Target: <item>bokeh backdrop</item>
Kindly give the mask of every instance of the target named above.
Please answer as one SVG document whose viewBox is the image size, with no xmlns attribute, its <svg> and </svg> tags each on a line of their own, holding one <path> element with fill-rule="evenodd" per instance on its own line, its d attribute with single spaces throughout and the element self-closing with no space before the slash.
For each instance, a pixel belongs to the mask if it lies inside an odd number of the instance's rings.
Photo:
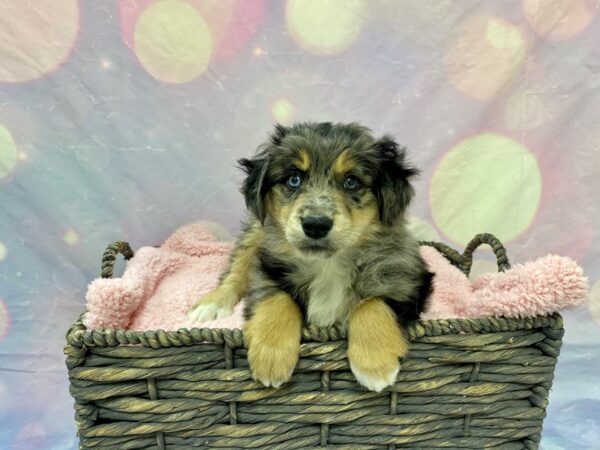
<svg viewBox="0 0 600 450">
<path fill-rule="evenodd" d="M 72 406 L 62 352 L 64 331 L 83 309 L 86 284 L 99 274 L 99 259 L 106 244 L 121 238 L 135 247 L 158 244 L 178 226 L 199 219 L 213 221 L 234 236 L 244 212 L 235 160 L 254 152 L 274 123 L 311 120 L 360 121 L 378 133 L 390 132 L 408 147 L 412 159 L 422 170 L 410 223 L 421 238 L 442 240 L 460 248 L 477 232 L 491 231 L 505 241 L 513 261 L 522 262 L 551 252 L 573 257 L 583 266 L 593 288 L 589 304 L 565 315 L 567 331 L 544 431 L 543 449 L 600 449 L 600 20 L 597 0 L 345 0 L 111 0 L 0 0 L 0 449 L 75 449 L 76 443 Z M 479 252 L 476 273 L 493 267 L 489 253 Z"/>
</svg>

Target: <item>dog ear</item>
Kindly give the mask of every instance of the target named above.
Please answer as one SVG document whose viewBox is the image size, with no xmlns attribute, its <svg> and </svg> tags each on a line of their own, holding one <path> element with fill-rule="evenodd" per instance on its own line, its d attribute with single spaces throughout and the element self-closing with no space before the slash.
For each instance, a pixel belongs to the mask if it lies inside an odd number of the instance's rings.
<svg viewBox="0 0 600 450">
<path fill-rule="evenodd" d="M 379 159 L 379 176 L 375 184 L 375 194 L 378 202 L 380 221 L 387 225 L 392 225 L 400 215 L 404 213 L 414 195 L 414 189 L 410 181 L 413 177 L 419 173 L 418 169 L 408 164 L 405 160 L 406 149 L 398 145 L 391 137 L 386 135 L 374 143 Z"/>
<path fill-rule="evenodd" d="M 275 145 L 280 145 L 284 137 L 289 133 L 290 129 L 280 124 L 276 124 L 275 129 L 270 138 L 271 143 Z"/>
<path fill-rule="evenodd" d="M 266 213 L 265 197 L 268 191 L 269 187 L 267 183 L 267 172 L 269 161 L 268 153 L 265 148 L 255 159 L 249 159 L 243 158 L 238 161 L 239 166 L 247 175 L 242 186 L 241 191 L 245 198 L 246 207 L 264 224 Z M 268 148 L 270 144 L 275 146 L 280 145 L 284 137 L 289 133 L 290 128 L 276 123 L 274 132 L 271 135 L 268 143 L 263 147 Z"/>
<path fill-rule="evenodd" d="M 253 159 L 249 159 L 243 158 L 238 161 L 239 166 L 245 171 L 247 175 L 243 183 L 241 191 L 244 196 L 246 206 L 263 224 L 266 216 L 266 209 L 264 201 L 268 188 L 265 182 L 268 165 L 268 157 L 264 156 Z"/>
</svg>

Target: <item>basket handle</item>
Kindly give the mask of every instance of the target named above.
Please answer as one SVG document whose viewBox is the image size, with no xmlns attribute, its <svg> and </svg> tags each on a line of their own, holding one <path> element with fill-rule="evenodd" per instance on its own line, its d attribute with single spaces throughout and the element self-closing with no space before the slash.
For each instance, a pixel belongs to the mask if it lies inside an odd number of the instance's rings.
<svg viewBox="0 0 600 450">
<path fill-rule="evenodd" d="M 473 254 L 476 249 L 483 244 L 489 245 L 492 249 L 496 257 L 498 270 L 502 272 L 510 268 L 510 264 L 506 252 L 505 248 L 498 238 L 489 233 L 483 233 L 475 236 L 467 245 L 464 252 L 461 254 L 447 245 L 437 242 L 422 242 L 423 245 L 428 245 L 434 247 L 461 269 L 464 273 L 468 275 L 471 269 L 473 260 Z M 102 258 L 101 273 L 101 278 L 111 278 L 112 276 L 117 254 L 122 254 L 127 261 L 135 255 L 133 251 L 128 243 L 123 241 L 116 241 L 107 246 Z"/>
<path fill-rule="evenodd" d="M 483 233 L 475 236 L 467 245 L 462 255 L 462 267 L 465 273 L 469 274 L 472 266 L 473 258 L 473 254 L 476 249 L 483 244 L 489 245 L 492 249 L 496 257 L 497 266 L 499 271 L 503 272 L 511 268 L 506 252 L 506 250 L 502 243 L 493 235 L 489 233 Z"/>
<path fill-rule="evenodd" d="M 116 257 L 119 253 L 123 255 L 126 261 L 130 259 L 135 255 L 133 251 L 128 243 L 123 241 L 116 241 L 107 246 L 102 258 L 101 271 L 101 278 L 111 278 L 113 274 L 114 264 L 115 266 Z"/>
<path fill-rule="evenodd" d="M 426 241 L 420 244 L 433 247 L 445 256 L 451 263 L 459 268 L 464 274 L 469 275 L 472 266 L 473 258 L 473 254 L 476 249 L 483 244 L 489 245 L 495 253 L 498 269 L 502 272 L 510 268 L 510 264 L 504 246 L 496 237 L 489 233 L 483 233 L 475 236 L 467 245 L 465 250 L 462 254 L 450 247 L 442 243 Z"/>
</svg>

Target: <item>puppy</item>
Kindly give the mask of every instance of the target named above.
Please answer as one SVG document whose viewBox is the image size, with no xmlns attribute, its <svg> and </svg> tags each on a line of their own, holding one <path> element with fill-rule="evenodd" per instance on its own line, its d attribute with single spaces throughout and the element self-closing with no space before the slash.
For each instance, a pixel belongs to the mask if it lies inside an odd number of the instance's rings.
<svg viewBox="0 0 600 450">
<path fill-rule="evenodd" d="M 227 316 L 242 297 L 246 297 L 244 332 L 247 340 L 249 365 L 254 378 L 267 386 L 277 387 L 289 380 L 299 357 L 302 326 L 308 324 L 323 327 L 335 324 L 347 328 L 349 364 L 358 382 L 370 390 L 379 391 L 395 382 L 400 360 L 409 350 L 404 328 L 407 322 L 418 318 L 432 289 L 432 276 L 419 254 L 417 242 L 407 232 L 403 215 L 414 193 L 410 181 L 418 172 L 405 161 L 405 150 L 388 136 L 376 140 L 368 129 L 357 124 L 303 123 L 288 127 L 278 125 L 267 143 L 260 147 L 255 158 L 239 160 L 247 175 L 241 190 L 252 217 L 243 230 L 232 255 L 229 269 L 223 275 L 217 288 L 199 301 L 190 311 L 190 317 L 202 321 Z"/>
</svg>

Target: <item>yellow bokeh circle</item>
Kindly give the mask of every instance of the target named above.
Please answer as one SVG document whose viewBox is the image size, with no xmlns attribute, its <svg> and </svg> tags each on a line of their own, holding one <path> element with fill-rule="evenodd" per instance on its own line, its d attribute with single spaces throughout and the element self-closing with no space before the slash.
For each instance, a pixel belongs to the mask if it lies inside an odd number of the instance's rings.
<svg viewBox="0 0 600 450">
<path fill-rule="evenodd" d="M 469 19 L 459 27 L 450 42 L 444 56 L 444 63 L 447 77 L 454 87 L 463 94 L 481 100 L 487 100 L 493 98 L 499 90 L 516 77 L 522 68 L 526 53 L 526 42 L 522 33 L 516 26 L 501 18 L 486 16 L 476 16 Z"/>
<path fill-rule="evenodd" d="M 296 109 L 293 103 L 289 100 L 285 98 L 279 98 L 272 103 L 271 108 L 271 114 L 274 120 L 279 123 L 284 124 L 290 124 L 292 121 L 295 114 Z"/>
<path fill-rule="evenodd" d="M 71 229 L 66 230 L 64 234 L 63 235 L 63 241 L 69 246 L 73 247 L 77 246 L 80 242 L 81 238 L 77 231 L 71 228 Z"/>
<path fill-rule="evenodd" d="M 135 52 L 141 64 L 152 76 L 159 80 L 171 83 L 186 83 L 198 77 L 207 69 L 213 50 L 213 40 L 208 25 L 195 7 L 185 2 L 177 0 L 164 0 L 152 4 L 141 13 L 136 23 L 134 33 L 134 44 Z"/>
<path fill-rule="evenodd" d="M 0 262 L 7 258 L 8 250 L 6 246 L 3 242 L 0 241 Z"/>
<path fill-rule="evenodd" d="M 432 224 L 427 221 L 416 216 L 409 216 L 407 222 L 407 226 L 412 236 L 421 241 L 439 241 L 440 237 L 437 231 Z"/>
<path fill-rule="evenodd" d="M 485 29 L 485 37 L 488 44 L 494 48 L 501 49 L 516 49 L 518 50 L 522 48 L 524 43 L 523 38 L 519 30 L 514 26 L 505 20 L 497 18 L 491 18 L 487 21 L 487 25 Z"/>
<path fill-rule="evenodd" d="M 0 125 L 0 181 L 10 175 L 17 165 L 18 157 L 18 152 L 15 143 L 9 130 Z"/>
<path fill-rule="evenodd" d="M 34 1 L 12 0 L 4 0 L 0 5 L 0 82 L 23 82 L 37 79 L 58 67 L 68 56 L 76 40 L 79 28 L 79 2 L 75 0 L 38 0 Z"/>
<path fill-rule="evenodd" d="M 539 206 L 542 188 L 542 179 L 536 158 L 527 148 L 510 138 L 492 133 L 484 133 L 465 139 L 448 152 L 437 167 L 431 180 L 430 191 L 430 206 L 436 225 L 452 240 L 463 245 L 478 233 L 489 232 L 496 234 L 501 240 L 508 241 L 517 237 L 527 229 L 535 216 Z"/>
<path fill-rule="evenodd" d="M 340 53 L 350 47 L 359 36 L 365 21 L 366 5 L 364 0 L 288 0 L 286 14 L 287 26 L 293 38 L 305 49 L 314 53 L 329 55 Z"/>
</svg>

